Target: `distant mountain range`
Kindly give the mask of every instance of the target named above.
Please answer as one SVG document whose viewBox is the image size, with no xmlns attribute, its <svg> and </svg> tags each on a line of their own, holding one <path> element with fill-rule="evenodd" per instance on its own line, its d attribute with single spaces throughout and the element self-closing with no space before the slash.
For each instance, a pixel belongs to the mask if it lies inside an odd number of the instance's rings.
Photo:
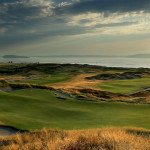
<svg viewBox="0 0 150 150">
<path fill-rule="evenodd" d="M 30 58 L 26 56 L 11 55 L 4 55 L 3 58 Z"/>
<path fill-rule="evenodd" d="M 121 56 L 115 55 L 56 55 L 42 56 L 30 56 L 33 57 L 93 57 L 108 58 L 113 58 L 118 57 L 119 59 L 119 57 L 134 58 L 150 58 L 150 54 L 135 54 L 133 55 L 129 55 L 125 56 L 121 55 L 123 56 L 119 55 Z M 27 56 L 13 55 L 4 55 L 3 58 L 7 58 L 5 59 L 10 58 L 31 58 Z"/>
<path fill-rule="evenodd" d="M 150 54 L 136 54 L 134 55 L 130 55 L 126 57 L 130 58 L 150 58 Z"/>
<path fill-rule="evenodd" d="M 129 55 L 125 56 L 121 55 L 55 55 L 41 56 L 33 56 L 36 57 L 85 57 L 83 58 L 88 57 L 92 57 L 107 58 L 119 58 L 123 57 L 130 58 L 150 58 L 150 54 L 136 54 L 132 55 Z"/>
</svg>

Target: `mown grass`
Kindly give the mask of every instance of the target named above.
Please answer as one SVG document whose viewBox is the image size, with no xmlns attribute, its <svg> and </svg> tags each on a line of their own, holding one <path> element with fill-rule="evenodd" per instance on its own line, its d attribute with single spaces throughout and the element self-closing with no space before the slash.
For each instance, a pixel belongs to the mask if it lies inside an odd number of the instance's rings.
<svg viewBox="0 0 150 150">
<path fill-rule="evenodd" d="M 14 92 L 8 93 L 0 92 L 0 118 L 1 122 L 7 125 L 13 126 L 20 129 L 26 129 L 30 130 L 35 129 L 40 129 L 44 127 L 50 128 L 69 129 L 78 129 L 95 128 L 109 126 L 119 126 L 121 127 L 126 126 L 141 127 L 145 128 L 150 129 L 150 120 L 149 116 L 150 112 L 150 105 L 138 105 L 119 103 L 100 103 L 84 101 L 74 100 L 63 100 L 56 98 L 54 94 L 51 91 L 47 90 L 29 89 L 24 90 L 19 90 Z"/>
<path fill-rule="evenodd" d="M 125 129 L 115 128 L 117 129 L 109 128 L 103 128 L 103 129 L 81 130 L 65 131 L 51 130 L 47 130 L 45 129 L 41 131 L 22 134 L 23 135 L 17 135 L 9 137 L 1 138 L 0 139 L 1 146 L 2 150 L 149 150 L 150 148 L 150 131 L 148 131 L 140 129 Z M 136 134 L 140 132 L 142 134 Z"/>
<path fill-rule="evenodd" d="M 62 82 L 70 79 L 71 77 L 71 75 L 62 74 L 58 74 L 58 75 L 53 74 L 51 75 L 50 75 L 38 77 L 35 79 L 31 77 L 30 79 L 17 81 L 17 83 L 27 83 L 31 84 L 44 85 L 50 85 L 54 83 Z"/>
<path fill-rule="evenodd" d="M 117 93 L 129 94 L 140 90 L 147 87 L 150 87 L 150 78 L 147 77 L 147 78 L 132 79 L 128 80 L 115 80 L 105 81 L 101 83 L 98 85 L 97 86 L 97 87 L 102 89 L 103 90 L 112 92 Z"/>
</svg>

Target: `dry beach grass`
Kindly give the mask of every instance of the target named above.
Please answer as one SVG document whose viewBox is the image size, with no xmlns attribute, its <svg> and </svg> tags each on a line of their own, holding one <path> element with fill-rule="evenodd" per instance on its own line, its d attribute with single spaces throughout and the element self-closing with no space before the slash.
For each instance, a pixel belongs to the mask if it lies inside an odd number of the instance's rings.
<svg viewBox="0 0 150 150">
<path fill-rule="evenodd" d="M 110 128 L 105 128 L 101 129 L 81 130 L 64 131 L 52 130 L 44 129 L 41 131 L 27 133 L 23 134 L 19 134 L 14 136 L 2 138 L 0 140 L 1 145 L 0 149 L 3 150 L 149 150 L 150 148 L 150 131 L 148 131 L 141 129 L 130 129 Z"/>
</svg>

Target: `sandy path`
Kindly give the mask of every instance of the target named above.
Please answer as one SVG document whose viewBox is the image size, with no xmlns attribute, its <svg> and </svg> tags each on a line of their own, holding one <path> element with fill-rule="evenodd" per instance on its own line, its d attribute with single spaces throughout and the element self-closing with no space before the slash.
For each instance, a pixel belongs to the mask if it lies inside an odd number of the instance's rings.
<svg viewBox="0 0 150 150">
<path fill-rule="evenodd" d="M 16 134 L 20 131 L 16 129 L 11 127 L 5 126 L 0 126 L 0 137 L 2 137 Z"/>
<path fill-rule="evenodd" d="M 94 80 L 96 81 L 92 80 L 94 81 L 90 80 L 87 80 L 84 78 L 95 75 L 96 74 L 81 74 L 79 75 L 78 75 L 74 77 L 70 80 L 62 83 L 57 83 L 52 85 L 53 88 L 58 89 L 70 89 L 74 88 L 72 89 L 79 88 L 91 88 L 95 86 L 97 84 L 101 82 L 102 81 L 98 81 Z"/>
</svg>

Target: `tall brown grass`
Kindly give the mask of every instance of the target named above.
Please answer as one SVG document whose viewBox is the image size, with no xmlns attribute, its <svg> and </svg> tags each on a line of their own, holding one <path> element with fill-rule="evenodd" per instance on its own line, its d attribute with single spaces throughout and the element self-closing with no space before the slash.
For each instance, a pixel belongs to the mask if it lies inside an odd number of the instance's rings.
<svg viewBox="0 0 150 150">
<path fill-rule="evenodd" d="M 44 129 L 41 131 L 15 135 L 15 136 L 1 138 L 0 141 L 0 150 L 150 150 L 150 131 L 141 130 L 137 129 L 124 129 L 114 128 L 116 129 L 110 128 L 103 128 L 103 129 L 81 130 L 66 131 L 50 130 Z"/>
</svg>

